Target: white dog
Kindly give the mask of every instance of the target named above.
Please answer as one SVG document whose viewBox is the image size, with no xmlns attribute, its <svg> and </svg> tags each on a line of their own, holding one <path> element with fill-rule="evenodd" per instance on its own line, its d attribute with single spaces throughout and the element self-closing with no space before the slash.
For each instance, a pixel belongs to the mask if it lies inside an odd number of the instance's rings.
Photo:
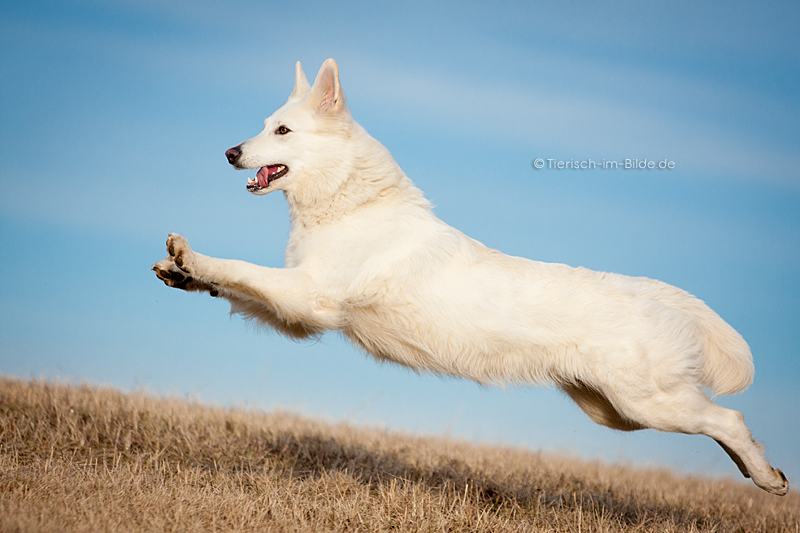
<svg viewBox="0 0 800 533">
<path fill-rule="evenodd" d="M 744 475 L 768 492 L 785 495 L 789 484 L 780 470 L 771 468 L 738 412 L 713 404 L 703 389 L 719 396 L 743 391 L 751 383 L 754 371 L 750 351 L 742 337 L 705 304 L 684 291 L 654 279 L 628 277 L 507 256 L 484 246 L 437 219 L 429 204 L 384 147 L 351 118 L 341 89 L 337 65 L 331 58 L 322 65 L 312 88 L 297 62 L 294 89 L 287 102 L 268 119 L 261 134 L 225 152 L 230 164 L 239 169 L 260 169 L 246 187 L 253 195 L 282 190 L 290 208 L 291 229 L 284 268 L 268 268 L 240 261 L 211 258 L 192 251 L 183 237 L 172 233 L 167 241 L 168 257 L 152 267 L 168 286 L 190 291 L 205 291 L 230 301 L 232 310 L 297 339 L 336 329 L 376 358 L 421 370 L 468 378 L 481 383 L 553 383 L 566 392 L 593 421 L 617 430 L 653 429 L 710 436 L 724 448 Z"/>
</svg>

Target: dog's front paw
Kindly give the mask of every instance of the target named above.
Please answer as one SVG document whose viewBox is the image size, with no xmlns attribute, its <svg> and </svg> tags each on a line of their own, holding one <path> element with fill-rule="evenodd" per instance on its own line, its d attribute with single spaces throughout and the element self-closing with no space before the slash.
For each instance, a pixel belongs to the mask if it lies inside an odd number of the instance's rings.
<svg viewBox="0 0 800 533">
<path fill-rule="evenodd" d="M 162 280 L 167 286 L 180 289 L 187 290 L 187 285 L 193 281 L 189 274 L 176 265 L 171 256 L 156 263 L 152 268 L 158 278 Z"/>
<path fill-rule="evenodd" d="M 176 266 L 191 277 L 194 273 L 194 253 L 189 246 L 185 238 L 180 235 L 172 232 L 168 237 L 166 245 L 169 257 Z"/>
<path fill-rule="evenodd" d="M 188 291 L 207 291 L 213 296 L 218 296 L 218 290 L 215 284 L 196 279 L 195 274 L 194 255 L 185 238 L 177 234 L 170 234 L 167 241 L 167 247 L 168 257 L 156 263 L 152 268 L 158 278 L 162 280 L 167 286 Z"/>
</svg>

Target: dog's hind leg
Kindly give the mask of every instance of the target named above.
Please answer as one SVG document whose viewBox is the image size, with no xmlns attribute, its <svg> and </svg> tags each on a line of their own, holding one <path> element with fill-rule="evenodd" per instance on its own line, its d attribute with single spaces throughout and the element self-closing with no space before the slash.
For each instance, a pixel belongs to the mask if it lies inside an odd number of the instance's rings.
<svg viewBox="0 0 800 533">
<path fill-rule="evenodd" d="M 625 410 L 629 417 L 639 421 L 651 428 L 664 431 L 706 435 L 718 442 L 735 463 L 744 476 L 752 479 L 755 484 L 764 490 L 773 494 L 782 495 L 788 493 L 788 481 L 781 471 L 770 466 L 759 444 L 754 441 L 741 413 L 715 404 L 700 390 L 687 387 L 673 392 L 659 392 L 633 406 L 626 405 Z"/>
<path fill-rule="evenodd" d="M 739 412 L 719 406 L 708 400 L 708 406 L 704 412 L 705 422 L 705 427 L 702 433 L 714 438 L 731 458 L 745 477 L 750 477 L 759 487 L 773 494 L 784 495 L 788 492 L 788 482 L 781 470 L 772 468 L 766 460 L 762 446 L 752 438 L 751 433 L 745 424 L 743 415 Z"/>
<path fill-rule="evenodd" d="M 742 474 L 746 479 L 751 477 L 748 471 L 746 466 L 741 458 L 729 447 L 723 442 L 715 439 L 716 441 L 723 449 L 729 456 L 737 466 Z"/>
</svg>

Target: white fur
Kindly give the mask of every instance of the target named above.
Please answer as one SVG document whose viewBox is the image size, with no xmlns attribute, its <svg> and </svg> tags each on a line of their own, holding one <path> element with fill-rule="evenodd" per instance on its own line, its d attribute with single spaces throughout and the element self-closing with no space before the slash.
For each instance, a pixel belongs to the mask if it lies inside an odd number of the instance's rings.
<svg viewBox="0 0 800 533">
<path fill-rule="evenodd" d="M 267 268 L 239 261 L 210 258 L 192 251 L 182 236 L 169 235 L 168 257 L 153 268 L 169 286 L 207 292 L 231 301 L 232 310 L 297 339 L 336 329 L 374 357 L 424 371 L 464 377 L 483 383 L 553 383 L 563 389 L 595 422 L 623 431 L 645 428 L 711 436 L 722 445 L 743 472 L 760 487 L 775 494 L 785 494 L 789 486 L 781 472 L 770 467 L 739 414 L 710 402 L 704 388 L 716 395 L 744 391 L 752 381 L 753 367 L 750 350 L 740 335 L 705 304 L 684 291 L 656 280 L 630 277 L 507 256 L 485 246 L 440 221 L 385 148 L 352 119 L 342 94 L 336 62 L 326 60 L 311 88 L 298 62 L 294 90 L 287 103 L 266 120 L 263 132 L 235 148 L 237 168 L 258 168 L 282 164 L 290 171 L 255 194 L 282 190 L 289 204 L 292 224 L 284 268 Z M 278 134 L 281 125 L 291 132 Z"/>
</svg>

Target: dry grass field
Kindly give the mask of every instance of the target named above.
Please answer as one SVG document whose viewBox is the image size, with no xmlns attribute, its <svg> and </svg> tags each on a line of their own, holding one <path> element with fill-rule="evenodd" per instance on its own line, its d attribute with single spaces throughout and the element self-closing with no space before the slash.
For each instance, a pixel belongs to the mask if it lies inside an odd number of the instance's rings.
<svg viewBox="0 0 800 533">
<path fill-rule="evenodd" d="M 315 422 L 294 415 L 214 408 L 176 399 L 161 399 L 100 388 L 0 378 L 0 531 L 365 531 L 660 532 L 683 531 L 746 532 L 800 531 L 800 497 L 793 492 L 782 499 L 737 482 L 680 477 L 664 471 L 633 469 L 543 455 L 519 449 L 481 446 Z"/>
</svg>

